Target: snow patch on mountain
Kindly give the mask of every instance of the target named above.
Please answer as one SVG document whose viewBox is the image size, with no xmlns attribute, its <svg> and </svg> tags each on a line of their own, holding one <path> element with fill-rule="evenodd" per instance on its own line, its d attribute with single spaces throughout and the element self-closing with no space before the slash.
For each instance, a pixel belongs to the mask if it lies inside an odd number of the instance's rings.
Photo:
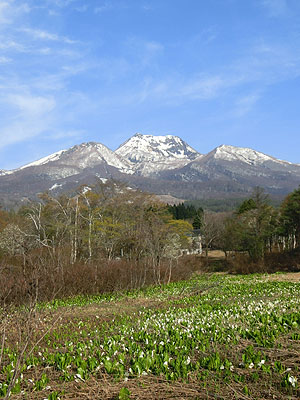
<svg viewBox="0 0 300 400">
<path fill-rule="evenodd" d="M 54 183 L 56 184 L 52 185 L 53 186 L 49 188 L 49 191 L 55 190 L 56 189 L 62 187 L 62 184 L 60 184 Z"/>
<path fill-rule="evenodd" d="M 81 192 L 83 195 L 92 190 L 91 187 L 87 186 L 84 186 L 81 191 Z"/>
<path fill-rule="evenodd" d="M 103 183 L 105 183 L 109 180 L 106 178 L 101 177 L 101 175 L 97 173 L 95 175 L 98 179 L 99 177 L 99 180 Z"/>
<path fill-rule="evenodd" d="M 0 170 L 0 176 L 9 175 L 11 172 L 12 171 Z"/>
</svg>

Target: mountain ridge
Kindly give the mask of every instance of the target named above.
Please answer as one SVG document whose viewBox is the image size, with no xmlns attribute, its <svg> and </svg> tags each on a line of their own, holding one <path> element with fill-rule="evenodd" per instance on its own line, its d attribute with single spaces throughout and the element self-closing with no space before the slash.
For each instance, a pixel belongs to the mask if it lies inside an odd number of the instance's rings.
<svg viewBox="0 0 300 400">
<path fill-rule="evenodd" d="M 300 182 L 300 165 L 276 158 L 249 148 L 245 148 L 222 144 L 206 154 L 202 154 L 190 146 L 178 136 L 169 135 L 163 136 L 144 135 L 137 133 L 124 142 L 114 152 L 106 146 L 97 142 L 85 142 L 67 149 L 58 151 L 40 159 L 24 165 L 13 170 L 0 170 L 0 201 L 8 202 L 11 197 L 16 199 L 36 197 L 37 193 L 49 190 L 55 194 L 73 190 L 81 184 L 92 183 L 97 179 L 115 179 L 128 182 L 132 185 L 162 195 L 171 195 L 176 197 L 188 199 L 207 196 L 225 196 L 232 192 L 234 196 L 246 195 L 256 186 L 263 186 L 267 192 L 277 194 L 285 194 L 297 187 Z"/>
</svg>

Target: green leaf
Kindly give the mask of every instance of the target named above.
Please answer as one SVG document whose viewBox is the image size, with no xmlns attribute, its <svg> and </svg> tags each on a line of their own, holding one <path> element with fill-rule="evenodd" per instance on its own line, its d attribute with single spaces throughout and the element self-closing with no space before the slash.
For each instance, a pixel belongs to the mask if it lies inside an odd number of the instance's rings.
<svg viewBox="0 0 300 400">
<path fill-rule="evenodd" d="M 130 390 L 129 392 L 128 388 L 124 387 L 122 388 L 121 389 L 119 393 L 118 399 L 121 400 L 130 400 Z"/>
</svg>

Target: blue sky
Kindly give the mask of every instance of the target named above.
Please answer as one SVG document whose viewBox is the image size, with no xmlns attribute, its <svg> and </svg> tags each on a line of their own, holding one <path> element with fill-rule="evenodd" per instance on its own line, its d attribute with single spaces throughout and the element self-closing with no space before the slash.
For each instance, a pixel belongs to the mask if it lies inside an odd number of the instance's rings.
<svg viewBox="0 0 300 400">
<path fill-rule="evenodd" d="M 205 153 L 222 144 L 249 147 L 288 161 L 300 163 L 300 0 L 26 0 L 0 0 L 0 169 L 11 169 L 73 145 L 88 141 L 98 141 L 113 149 L 137 132 L 158 135 L 173 134 L 179 136 L 200 152 Z"/>
</svg>

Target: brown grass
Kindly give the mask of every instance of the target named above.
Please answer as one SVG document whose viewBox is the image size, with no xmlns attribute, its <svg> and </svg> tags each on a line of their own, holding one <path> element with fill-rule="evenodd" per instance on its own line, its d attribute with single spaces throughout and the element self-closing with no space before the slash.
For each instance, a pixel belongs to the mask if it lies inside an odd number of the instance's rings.
<svg viewBox="0 0 300 400">
<path fill-rule="evenodd" d="M 297 273 L 290 273 L 278 274 L 269 274 L 266 278 L 266 280 L 271 281 L 276 281 L 293 282 L 300 283 L 300 272 L 295 272 Z"/>
<path fill-rule="evenodd" d="M 264 258 L 260 260 L 256 261 L 252 260 L 246 253 L 239 253 L 237 252 L 230 255 L 227 259 L 223 261 L 224 268 L 231 273 L 243 274 L 260 273 L 269 273 L 271 274 L 277 272 L 300 272 L 300 248 L 290 251 L 279 252 L 269 253 L 265 254 Z"/>
<path fill-rule="evenodd" d="M 220 250 L 209 250 L 208 253 L 208 258 L 214 258 L 221 259 L 225 259 L 225 255 L 224 251 Z M 203 258 L 205 255 L 205 253 L 203 253 Z"/>
<path fill-rule="evenodd" d="M 76 400 L 80 399 L 87 400 L 115 400 L 119 399 L 120 390 L 125 387 L 130 391 L 130 399 L 149 400 L 170 400 L 175 399 L 180 400 L 191 399 L 189 400 L 204 399 L 208 400 L 213 399 L 227 400 L 238 399 L 253 399 L 253 397 L 249 397 L 243 394 L 243 389 L 242 385 L 236 384 L 222 384 L 222 382 L 216 382 L 205 387 L 203 383 L 196 381 L 188 383 L 184 382 L 174 382 L 170 383 L 161 377 L 155 377 L 151 376 L 137 379 L 133 379 L 126 382 L 115 382 L 108 378 L 92 378 L 86 383 L 81 382 L 79 383 L 73 382 L 58 386 L 52 386 L 53 390 L 61 391 L 63 388 L 65 393 L 62 397 L 63 400 Z M 258 397 L 262 400 L 267 399 L 287 400 L 285 396 L 277 395 L 275 391 L 263 397 Z M 26 399 L 34 400 L 46 398 L 47 392 L 40 394 L 32 394 L 26 397 Z M 14 396 L 11 398 L 22 400 L 21 396 Z M 289 397 L 289 399 L 296 399 L 296 397 Z"/>
</svg>

